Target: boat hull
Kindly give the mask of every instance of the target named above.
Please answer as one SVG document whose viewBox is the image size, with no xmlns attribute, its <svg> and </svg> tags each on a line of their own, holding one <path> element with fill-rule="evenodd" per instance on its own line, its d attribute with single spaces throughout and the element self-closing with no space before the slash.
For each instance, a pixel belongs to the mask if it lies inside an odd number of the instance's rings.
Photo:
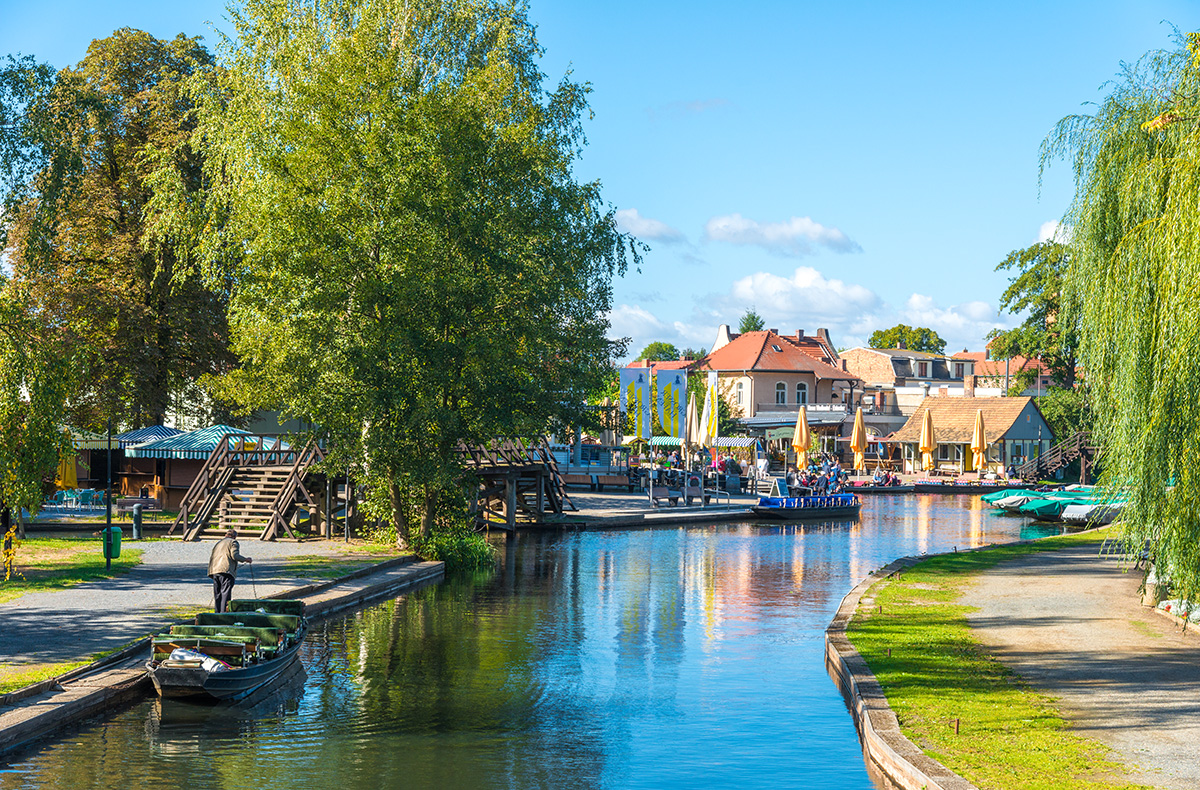
<svg viewBox="0 0 1200 790">
<path fill-rule="evenodd" d="M 195 700 L 226 701 L 238 701 L 274 680 L 297 661 L 304 635 L 273 659 L 247 667 L 217 672 L 209 672 L 200 667 L 173 667 L 157 665 L 152 661 L 147 664 L 148 673 L 159 696 L 170 698 L 191 698 Z"/>
<path fill-rule="evenodd" d="M 854 495 L 841 495 L 798 497 L 762 497 L 757 505 L 751 508 L 756 517 L 778 520 L 801 520 L 857 517 L 861 509 L 861 501 Z"/>
</svg>

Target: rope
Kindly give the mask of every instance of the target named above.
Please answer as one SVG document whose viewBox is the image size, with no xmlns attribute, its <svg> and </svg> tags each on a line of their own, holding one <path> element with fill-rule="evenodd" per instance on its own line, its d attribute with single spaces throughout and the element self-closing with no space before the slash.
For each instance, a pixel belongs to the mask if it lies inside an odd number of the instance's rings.
<svg viewBox="0 0 1200 790">
<path fill-rule="evenodd" d="M 253 568 L 253 563 L 248 563 L 248 567 L 249 566 L 252 583 L 253 595 L 256 600 L 258 598 L 255 574 Z"/>
</svg>

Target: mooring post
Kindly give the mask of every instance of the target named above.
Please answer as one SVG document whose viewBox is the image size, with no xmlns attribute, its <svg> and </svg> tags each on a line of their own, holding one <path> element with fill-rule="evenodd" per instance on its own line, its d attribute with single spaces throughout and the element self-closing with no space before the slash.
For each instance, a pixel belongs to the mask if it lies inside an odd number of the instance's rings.
<svg viewBox="0 0 1200 790">
<path fill-rule="evenodd" d="M 505 478 L 505 514 L 507 527 L 510 531 L 514 531 L 516 526 L 516 517 L 517 497 L 516 482 L 512 473 Z"/>
</svg>

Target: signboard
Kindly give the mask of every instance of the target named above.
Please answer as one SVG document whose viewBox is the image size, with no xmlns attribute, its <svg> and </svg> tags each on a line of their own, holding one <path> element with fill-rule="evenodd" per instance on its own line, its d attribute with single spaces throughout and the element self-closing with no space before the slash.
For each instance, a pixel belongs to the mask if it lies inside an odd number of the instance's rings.
<svg viewBox="0 0 1200 790">
<path fill-rule="evenodd" d="M 632 431 L 629 435 L 649 440 L 651 434 L 651 420 L 650 397 L 651 377 L 649 368 L 625 368 L 620 370 L 620 404 L 622 412 L 629 415 Z"/>
<path fill-rule="evenodd" d="M 661 424 L 665 435 L 683 439 L 685 435 L 686 409 L 686 392 L 687 380 L 686 371 L 678 370 L 659 372 L 656 377 L 657 391 L 657 405 Z"/>
</svg>

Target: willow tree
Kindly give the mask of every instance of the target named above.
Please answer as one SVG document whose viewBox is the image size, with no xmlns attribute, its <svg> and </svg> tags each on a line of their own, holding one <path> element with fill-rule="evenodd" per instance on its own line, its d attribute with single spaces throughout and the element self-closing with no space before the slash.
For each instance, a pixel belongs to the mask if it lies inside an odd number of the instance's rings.
<svg viewBox="0 0 1200 790">
<path fill-rule="evenodd" d="M 1129 497 L 1123 518 L 1132 546 L 1148 540 L 1159 563 L 1173 579 L 1181 596 L 1200 599 L 1200 312 L 1195 308 L 1200 301 L 1200 35 L 1188 34 L 1174 51 L 1153 52 L 1123 70 L 1093 114 L 1065 117 L 1043 146 L 1043 161 L 1065 155 L 1073 160 L 1077 194 L 1066 218 L 1072 227 L 1070 282 L 1081 303 L 1081 358 L 1093 397 L 1096 424 L 1104 454 L 1104 482 L 1112 493 Z"/>
<path fill-rule="evenodd" d="M 233 343 L 245 367 L 226 383 L 244 403 L 312 421 L 331 441 L 334 468 L 349 465 L 387 488 L 401 541 L 408 537 L 411 517 L 427 535 L 439 506 L 461 481 L 456 444 L 541 433 L 552 419 L 581 420 L 586 399 L 622 348 L 607 339 L 612 275 L 624 271 L 632 242 L 616 230 L 613 211 L 602 203 L 598 184 L 577 182 L 571 168 L 581 149 L 588 87 L 566 78 L 548 90 L 537 64 L 540 51 L 523 3 L 493 0 L 247 0 L 231 17 L 237 33 L 221 44 L 219 68 L 207 71 L 201 120 L 213 190 L 207 253 L 214 272 L 234 283 L 230 312 Z"/>
</svg>

